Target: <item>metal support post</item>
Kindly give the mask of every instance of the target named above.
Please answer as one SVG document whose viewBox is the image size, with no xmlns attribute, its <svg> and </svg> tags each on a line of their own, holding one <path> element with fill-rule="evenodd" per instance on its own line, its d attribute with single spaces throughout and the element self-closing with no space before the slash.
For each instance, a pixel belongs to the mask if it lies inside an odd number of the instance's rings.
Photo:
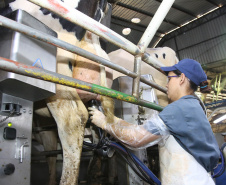
<svg viewBox="0 0 226 185">
<path fill-rule="evenodd" d="M 138 46 L 141 52 L 143 53 L 146 49 L 149 44 L 154 36 L 157 30 L 161 24 L 164 19 L 166 15 L 170 9 L 175 0 L 163 0 L 154 16 L 148 26 L 146 30 L 140 40 L 138 44 Z"/>
<path fill-rule="evenodd" d="M 141 68 L 141 61 L 142 63 L 141 58 L 140 56 L 135 56 L 134 65 L 134 71 L 137 75 L 137 77 L 133 79 L 133 86 L 132 95 L 136 97 L 137 99 L 139 96 L 139 86 L 140 82 Z"/>
</svg>

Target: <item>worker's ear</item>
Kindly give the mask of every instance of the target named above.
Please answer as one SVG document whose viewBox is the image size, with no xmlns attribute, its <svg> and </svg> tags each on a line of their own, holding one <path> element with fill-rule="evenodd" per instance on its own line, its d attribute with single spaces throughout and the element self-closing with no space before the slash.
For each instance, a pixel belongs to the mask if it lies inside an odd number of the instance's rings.
<svg viewBox="0 0 226 185">
<path fill-rule="evenodd" d="M 186 79 L 186 75 L 185 77 L 184 73 L 181 73 L 180 78 L 180 85 L 184 83 Z"/>
</svg>

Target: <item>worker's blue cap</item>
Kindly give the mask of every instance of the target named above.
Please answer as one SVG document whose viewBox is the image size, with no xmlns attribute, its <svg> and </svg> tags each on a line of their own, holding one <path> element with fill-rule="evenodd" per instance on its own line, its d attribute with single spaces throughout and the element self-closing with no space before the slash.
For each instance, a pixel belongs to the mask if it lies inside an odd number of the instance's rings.
<svg viewBox="0 0 226 185">
<path fill-rule="evenodd" d="M 207 77 L 200 64 L 200 63 L 194 60 L 190 59 L 183 59 L 173 66 L 169 67 L 161 67 L 161 70 L 167 73 L 171 71 L 178 70 L 183 73 L 184 73 L 186 77 L 196 84 L 198 87 L 200 84 L 200 83 L 207 80 Z"/>
</svg>

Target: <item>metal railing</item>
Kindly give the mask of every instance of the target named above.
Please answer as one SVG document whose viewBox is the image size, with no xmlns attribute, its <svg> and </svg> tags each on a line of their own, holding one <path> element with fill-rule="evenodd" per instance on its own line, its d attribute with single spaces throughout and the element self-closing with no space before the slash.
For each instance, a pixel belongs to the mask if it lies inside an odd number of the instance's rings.
<svg viewBox="0 0 226 185">
<path fill-rule="evenodd" d="M 165 66 L 147 53 L 144 52 L 151 41 L 155 33 L 162 22 L 173 3 L 175 0 L 163 0 L 155 15 L 144 33 L 137 46 L 118 34 L 96 21 L 75 9 L 72 8 L 66 5 L 59 0 L 52 1 L 40 0 L 28 0 L 55 13 L 69 21 L 78 25 L 94 33 L 134 55 L 135 58 L 134 73 L 101 57 L 95 55 L 87 51 L 51 36 L 29 27 L 11 20 L 0 15 L 0 26 L 6 27 L 42 41 L 79 55 L 98 63 L 113 69 L 126 75 L 133 78 L 133 91 L 131 96 L 123 93 L 94 84 L 89 83 L 45 70 L 31 66 L 27 66 L 11 60 L 0 58 L 0 68 L 3 70 L 9 71 L 39 79 L 77 88 L 118 99 L 124 101 L 161 111 L 163 107 L 156 104 L 139 99 L 139 83 L 140 81 L 157 89 L 165 93 L 167 89 L 155 83 L 147 80 L 141 76 L 141 65 L 142 61 L 150 65 L 161 72 L 160 67 Z"/>
</svg>

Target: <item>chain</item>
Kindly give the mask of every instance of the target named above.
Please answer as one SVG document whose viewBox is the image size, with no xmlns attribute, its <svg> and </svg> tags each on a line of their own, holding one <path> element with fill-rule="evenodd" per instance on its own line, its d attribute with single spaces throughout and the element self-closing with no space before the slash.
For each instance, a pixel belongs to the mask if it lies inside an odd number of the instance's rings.
<svg viewBox="0 0 226 185">
<path fill-rule="evenodd" d="M 4 122 L 6 120 L 10 117 L 15 113 L 15 112 L 14 108 L 12 112 L 10 112 L 10 114 L 1 120 L 0 119 L 0 123 Z"/>
</svg>

